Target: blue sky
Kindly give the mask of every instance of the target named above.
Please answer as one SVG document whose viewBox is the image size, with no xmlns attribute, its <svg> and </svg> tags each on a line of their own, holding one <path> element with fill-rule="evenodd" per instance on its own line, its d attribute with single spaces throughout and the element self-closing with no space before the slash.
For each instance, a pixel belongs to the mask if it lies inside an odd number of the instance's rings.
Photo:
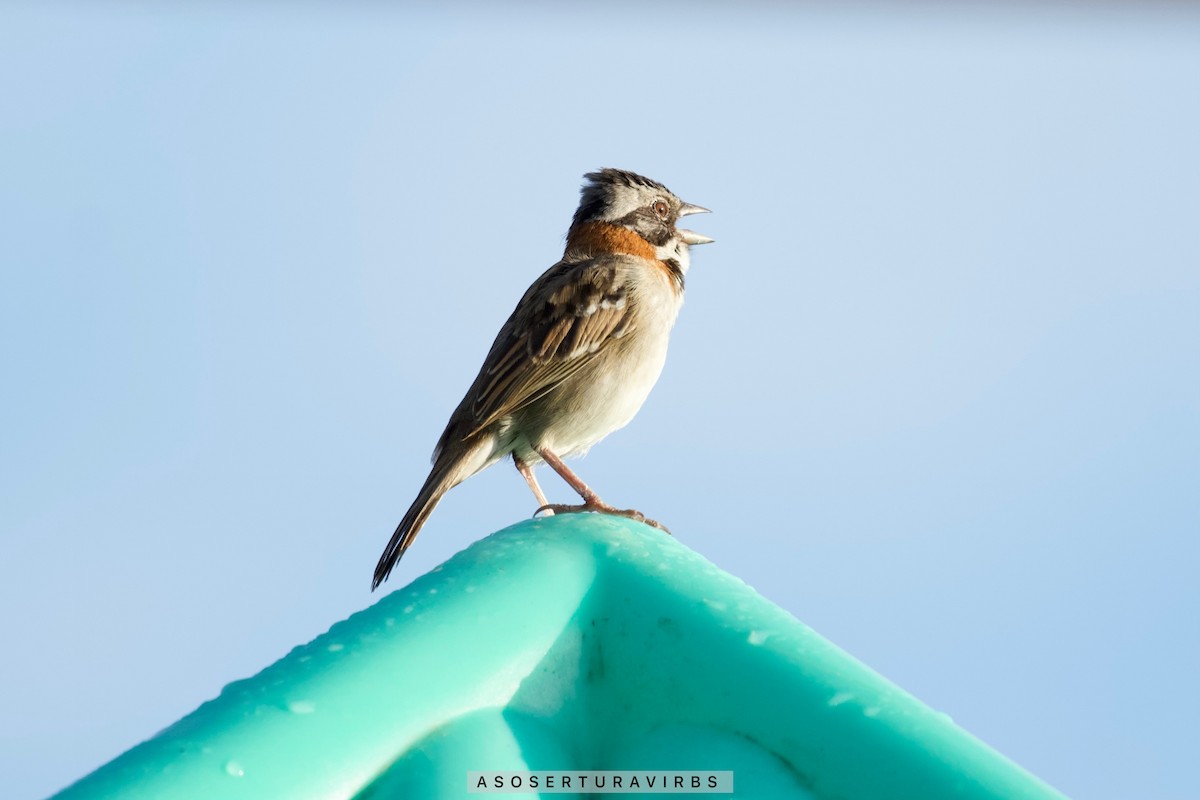
<svg viewBox="0 0 1200 800">
<path fill-rule="evenodd" d="M 0 435 L 0 606 L 9 645 L 0 659 L 0 769 L 13 798 L 38 798 L 73 781 L 374 599 L 367 591 L 376 557 L 425 476 L 430 450 L 498 328 L 530 281 L 557 259 L 584 171 L 610 165 L 641 171 L 715 212 L 693 225 L 718 241 L 697 251 L 666 371 L 640 416 L 576 466 L 608 501 L 638 507 L 669 525 L 679 538 L 880 672 L 1073 797 L 1186 797 L 1197 715 L 1200 426 L 1200 13 L 1182 4 L 949 5 L 618 5 L 590 11 L 462 5 L 393 9 L 383 4 L 13 3 L 0 7 L 0 357 L 5 425 Z M 385 588 L 398 588 L 481 536 L 531 514 L 533 502 L 515 470 L 500 466 L 449 494 Z M 547 473 L 552 500 L 571 493 Z"/>
</svg>

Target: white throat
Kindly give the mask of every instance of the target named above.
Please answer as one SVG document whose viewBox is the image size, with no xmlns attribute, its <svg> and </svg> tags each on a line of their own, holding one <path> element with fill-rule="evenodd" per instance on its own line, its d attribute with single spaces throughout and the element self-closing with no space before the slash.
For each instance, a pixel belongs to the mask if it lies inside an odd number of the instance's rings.
<svg viewBox="0 0 1200 800">
<path fill-rule="evenodd" d="M 656 258 L 661 261 L 674 260 L 678 265 L 681 273 L 686 274 L 690 266 L 690 247 L 677 235 L 665 244 L 656 248 Z"/>
</svg>

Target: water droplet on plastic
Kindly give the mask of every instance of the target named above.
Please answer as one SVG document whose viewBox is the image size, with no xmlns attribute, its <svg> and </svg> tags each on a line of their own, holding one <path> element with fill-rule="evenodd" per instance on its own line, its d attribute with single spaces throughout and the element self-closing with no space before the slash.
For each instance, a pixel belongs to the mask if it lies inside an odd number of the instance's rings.
<svg viewBox="0 0 1200 800">
<path fill-rule="evenodd" d="M 832 696 L 828 702 L 828 706 L 835 707 L 853 699 L 854 695 L 852 693 L 841 691 Z"/>
<path fill-rule="evenodd" d="M 728 607 L 727 603 L 720 601 L 705 598 L 703 602 L 710 608 L 719 611 L 725 611 Z"/>
<path fill-rule="evenodd" d="M 337 652 L 342 651 L 346 646 L 342 643 L 333 643 L 328 646 L 327 650 L 330 652 Z"/>
<path fill-rule="evenodd" d="M 225 770 L 228 775 L 235 777 L 241 777 L 245 775 L 244 768 L 237 762 L 232 760 L 225 763 Z"/>
<path fill-rule="evenodd" d="M 312 714 L 315 710 L 315 706 L 314 702 L 303 700 L 288 701 L 287 707 L 289 711 L 295 714 Z"/>
<path fill-rule="evenodd" d="M 865 708 L 863 712 L 864 716 L 871 718 L 877 717 L 880 714 L 881 710 L 878 706 L 872 706 L 871 707 Z"/>
<path fill-rule="evenodd" d="M 770 635 L 769 633 L 760 631 L 752 631 L 748 637 L 748 642 L 752 645 L 760 645 L 764 644 Z"/>
<path fill-rule="evenodd" d="M 410 604 L 403 609 L 404 614 L 411 614 L 414 609 L 415 606 Z"/>
</svg>

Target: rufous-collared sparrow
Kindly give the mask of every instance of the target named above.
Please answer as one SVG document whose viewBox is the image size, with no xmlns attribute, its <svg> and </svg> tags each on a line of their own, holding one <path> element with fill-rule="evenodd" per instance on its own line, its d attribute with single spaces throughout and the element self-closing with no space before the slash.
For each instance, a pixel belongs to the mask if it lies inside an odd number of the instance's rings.
<svg viewBox="0 0 1200 800">
<path fill-rule="evenodd" d="M 683 301 L 690 246 L 713 241 L 704 235 L 675 227 L 679 218 L 708 210 L 684 202 L 659 183 L 626 170 L 604 169 L 586 175 L 580 203 L 567 235 L 563 258 L 532 283 L 496 338 L 475 381 L 453 414 L 435 449 L 431 473 L 392 536 L 375 570 L 372 589 L 377 588 L 389 575 L 443 495 L 455 485 L 510 455 L 540 504 L 539 511 L 563 512 L 594 511 L 625 516 L 662 527 L 637 511 L 617 509 L 605 503 L 562 462 L 565 457 L 581 454 L 634 417 L 658 378 L 665 360 L 669 335 Z M 581 505 L 549 504 L 531 469 L 544 460 L 584 499 Z"/>
</svg>

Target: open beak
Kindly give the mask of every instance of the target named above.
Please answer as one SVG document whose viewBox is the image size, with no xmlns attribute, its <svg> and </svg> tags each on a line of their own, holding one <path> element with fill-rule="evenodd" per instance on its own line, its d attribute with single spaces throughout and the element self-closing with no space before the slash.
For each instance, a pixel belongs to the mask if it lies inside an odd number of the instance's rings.
<svg viewBox="0 0 1200 800">
<path fill-rule="evenodd" d="M 678 229 L 678 232 L 684 242 L 690 246 L 714 242 L 714 239 L 696 232 L 684 229 Z M 678 213 L 679 217 L 702 213 L 711 213 L 709 209 L 700 206 L 687 203 L 683 203 Z"/>
</svg>

